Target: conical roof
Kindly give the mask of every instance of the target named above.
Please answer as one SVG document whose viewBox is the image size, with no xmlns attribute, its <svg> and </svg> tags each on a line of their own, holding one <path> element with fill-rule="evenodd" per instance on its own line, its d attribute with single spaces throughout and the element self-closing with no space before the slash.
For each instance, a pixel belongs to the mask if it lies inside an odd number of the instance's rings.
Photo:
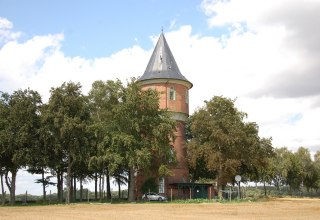
<svg viewBox="0 0 320 220">
<path fill-rule="evenodd" d="M 174 79 L 186 81 L 192 85 L 181 73 L 176 62 L 163 33 L 161 33 L 161 34 L 156 45 L 148 64 L 146 69 L 144 73 L 139 79 L 139 81 L 141 81 L 153 79 Z"/>
</svg>

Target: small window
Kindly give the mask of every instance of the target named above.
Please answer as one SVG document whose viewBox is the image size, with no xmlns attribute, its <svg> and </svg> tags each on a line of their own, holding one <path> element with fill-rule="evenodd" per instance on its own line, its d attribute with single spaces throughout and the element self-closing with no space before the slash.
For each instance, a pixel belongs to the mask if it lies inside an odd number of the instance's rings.
<svg viewBox="0 0 320 220">
<path fill-rule="evenodd" d="M 170 155 L 169 159 L 169 163 L 173 163 L 174 162 L 175 154 L 174 146 L 171 145 L 170 148 L 170 153 L 169 157 Z"/>
<path fill-rule="evenodd" d="M 165 185 L 164 182 L 164 177 L 160 177 L 159 180 L 159 193 L 165 193 L 165 189 L 164 191 L 165 186 L 163 185 Z"/>
<path fill-rule="evenodd" d="M 187 105 L 189 102 L 189 93 L 187 88 L 185 95 L 185 101 Z"/>
<path fill-rule="evenodd" d="M 170 87 L 169 95 L 169 99 L 171 100 L 175 100 L 176 98 L 176 93 L 174 87 Z"/>
</svg>

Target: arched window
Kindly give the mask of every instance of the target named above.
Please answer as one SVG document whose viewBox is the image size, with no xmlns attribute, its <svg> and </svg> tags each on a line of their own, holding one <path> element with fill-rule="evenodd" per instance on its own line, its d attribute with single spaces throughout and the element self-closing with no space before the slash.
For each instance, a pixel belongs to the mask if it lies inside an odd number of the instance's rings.
<svg viewBox="0 0 320 220">
<path fill-rule="evenodd" d="M 176 92 L 174 88 L 175 87 L 170 87 L 169 94 L 169 99 L 171 100 L 175 100 L 176 98 Z"/>
</svg>

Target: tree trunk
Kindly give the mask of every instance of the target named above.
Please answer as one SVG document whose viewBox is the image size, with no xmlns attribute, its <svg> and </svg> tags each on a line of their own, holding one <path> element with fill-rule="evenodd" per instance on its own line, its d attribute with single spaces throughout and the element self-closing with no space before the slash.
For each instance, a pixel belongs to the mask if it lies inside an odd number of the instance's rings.
<svg viewBox="0 0 320 220">
<path fill-rule="evenodd" d="M 82 202 L 83 198 L 83 189 L 82 178 L 80 178 L 80 202 Z"/>
<path fill-rule="evenodd" d="M 103 202 L 104 198 L 104 175 L 102 174 L 100 178 L 100 184 L 101 182 L 100 189 L 100 202 Z"/>
<path fill-rule="evenodd" d="M 97 172 L 96 172 L 94 177 L 95 185 L 95 202 L 97 200 L 98 194 L 97 187 L 98 189 L 98 179 Z"/>
<path fill-rule="evenodd" d="M 59 168 L 56 173 L 57 173 L 57 198 L 60 203 L 61 201 L 61 173 Z"/>
<path fill-rule="evenodd" d="M 73 201 L 74 196 L 73 195 L 74 191 L 73 182 L 74 177 L 72 176 L 71 175 L 70 184 L 71 182 L 70 189 L 70 202 L 71 204 L 74 200 Z"/>
<path fill-rule="evenodd" d="M 59 192 L 61 193 L 60 198 L 60 200 L 61 198 L 60 203 L 63 203 L 64 197 L 64 181 L 63 176 L 64 178 L 64 173 L 61 169 L 61 173 L 60 176 L 61 174 L 60 178 L 61 180 L 60 185 L 61 183 L 60 187 L 61 191 Z"/>
<path fill-rule="evenodd" d="M 73 187 L 74 191 L 73 196 L 73 201 L 76 202 L 77 194 L 76 180 L 76 179 L 75 175 L 73 179 L 74 181 Z"/>
<path fill-rule="evenodd" d="M 265 196 L 267 196 L 266 183 L 265 181 L 263 182 L 264 186 L 264 192 Z"/>
<path fill-rule="evenodd" d="M 220 163 L 219 168 L 219 170 L 217 176 L 217 186 L 218 196 L 221 200 L 222 198 L 222 185 L 221 181 L 222 167 Z"/>
<path fill-rule="evenodd" d="M 8 175 L 8 172 L 6 175 L 6 182 L 7 186 L 10 191 L 10 205 L 14 205 L 15 203 L 15 189 L 16 179 L 17 171 L 18 170 L 14 169 L 10 171 L 12 175 L 11 179 L 11 183 L 10 183 Z"/>
<path fill-rule="evenodd" d="M 106 189 L 107 193 L 107 199 L 110 200 L 111 199 L 111 195 L 110 180 L 109 171 L 107 168 L 106 173 L 106 185 L 107 191 Z"/>
<path fill-rule="evenodd" d="M 128 201 L 130 202 L 134 202 L 135 200 L 135 171 L 133 167 L 131 169 L 130 167 L 129 178 L 130 183 L 129 186 L 129 194 Z"/>
<path fill-rule="evenodd" d="M 67 191 L 66 200 L 66 204 L 70 204 L 71 188 L 71 158 L 69 155 L 68 160 L 67 175 Z"/>
<path fill-rule="evenodd" d="M 45 204 L 46 200 L 46 186 L 44 174 L 44 169 L 42 169 L 42 181 L 43 195 L 43 201 Z"/>
<path fill-rule="evenodd" d="M 3 180 L 3 174 L 1 174 L 1 182 L 2 196 L 2 205 L 6 204 L 5 203 L 5 198 L 6 200 L 5 195 Z"/>
<path fill-rule="evenodd" d="M 121 199 L 121 188 L 120 179 L 118 182 L 118 198 Z"/>
</svg>

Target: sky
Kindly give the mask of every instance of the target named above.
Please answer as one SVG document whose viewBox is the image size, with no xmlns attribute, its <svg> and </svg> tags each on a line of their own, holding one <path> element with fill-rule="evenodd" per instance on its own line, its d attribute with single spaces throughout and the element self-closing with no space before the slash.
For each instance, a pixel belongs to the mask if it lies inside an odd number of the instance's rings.
<svg viewBox="0 0 320 220">
<path fill-rule="evenodd" d="M 64 82 L 72 81 L 81 83 L 84 95 L 90 90 L 92 82 L 96 80 L 114 80 L 118 78 L 124 82 L 131 77 L 138 77 L 143 74 L 162 28 L 169 45 L 181 72 L 194 85 L 190 92 L 190 114 L 204 105 L 204 100 L 209 100 L 216 95 L 236 99 L 236 108 L 248 114 L 248 121 L 255 121 L 259 126 L 260 137 L 272 137 L 274 147 L 286 147 L 293 151 L 302 146 L 308 148 L 312 154 L 320 149 L 320 0 L 279 0 L 275 1 L 253 0 L 205 0 L 201 1 L 163 0 L 112 1 L 94 0 L 90 1 L 80 0 L 30 0 L 26 1 L 10 0 L 0 0 L 0 90 L 11 93 L 15 90 L 29 88 L 36 90 L 42 95 L 43 102 L 48 102 L 50 88 L 59 86 Z M 32 193 L 41 194 L 41 188 L 34 183 L 31 176 L 22 171 L 18 173 L 17 194 L 28 190 Z"/>
</svg>

